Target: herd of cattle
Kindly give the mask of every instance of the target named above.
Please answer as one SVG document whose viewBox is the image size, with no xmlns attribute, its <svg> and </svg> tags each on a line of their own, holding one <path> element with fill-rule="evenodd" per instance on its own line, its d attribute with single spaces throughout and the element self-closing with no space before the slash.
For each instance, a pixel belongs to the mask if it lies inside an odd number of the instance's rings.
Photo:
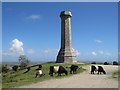
<svg viewBox="0 0 120 90">
<path fill-rule="evenodd" d="M 58 73 L 58 76 L 61 76 L 61 74 L 65 73 L 63 74 L 68 75 L 68 71 L 62 66 L 50 66 L 50 68 L 49 75 L 52 76 L 53 76 L 55 72 L 55 74 Z M 82 68 L 76 65 L 71 65 L 70 67 L 66 67 L 66 68 L 70 68 L 70 73 L 72 74 L 73 73 L 77 73 L 77 69 L 80 68 L 78 69 Z M 43 73 L 42 69 L 42 65 L 40 65 L 41 69 L 40 67 L 38 71 L 37 69 L 36 75 L 37 76 L 35 77 L 40 76 L 38 77 L 43 76 L 46 74 L 44 73 Z"/>
<path fill-rule="evenodd" d="M 62 66 L 50 66 L 49 75 L 52 76 L 53 76 L 55 72 L 55 74 L 58 73 L 58 76 L 61 76 L 61 74 L 65 73 L 63 74 L 68 75 L 68 71 Z M 102 66 L 98 66 L 98 70 L 93 64 L 91 67 L 91 74 L 95 74 L 93 73 L 98 71 L 98 74 L 102 74 L 100 73 L 106 74 L 106 73 Z M 70 65 L 72 66 L 68 66 L 65 68 L 70 68 L 70 74 L 74 74 L 77 73 L 77 69 L 79 69 L 83 68 L 76 65 Z M 37 69 L 36 76 L 35 77 L 39 76 L 40 77 L 45 75 L 45 73 L 43 73 L 42 69 L 42 65 L 38 66 L 41 68 Z"/>
</svg>

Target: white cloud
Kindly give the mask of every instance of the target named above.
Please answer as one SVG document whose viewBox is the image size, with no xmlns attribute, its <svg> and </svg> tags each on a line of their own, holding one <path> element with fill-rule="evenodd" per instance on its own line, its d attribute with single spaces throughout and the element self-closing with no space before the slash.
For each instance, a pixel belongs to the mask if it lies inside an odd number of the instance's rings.
<svg viewBox="0 0 120 90">
<path fill-rule="evenodd" d="M 79 56 L 80 54 L 81 53 L 77 50 L 75 50 L 76 55 Z"/>
<path fill-rule="evenodd" d="M 15 40 L 12 40 L 10 49 L 9 49 L 11 52 L 20 54 L 24 55 L 23 42 L 22 42 L 17 39 L 13 39 Z"/>
<path fill-rule="evenodd" d="M 36 53 L 35 52 L 33 49 L 29 49 L 27 52 L 27 53 L 32 54 Z"/>
<path fill-rule="evenodd" d="M 34 19 L 32 20 L 40 19 L 40 15 L 36 14 L 35 14 L 28 16 L 27 19 Z"/>
<path fill-rule="evenodd" d="M 111 55 L 111 53 L 102 51 L 98 51 L 94 52 L 91 52 L 92 55 Z"/>
<path fill-rule="evenodd" d="M 104 54 L 104 52 L 102 51 L 98 51 L 99 54 Z"/>
<path fill-rule="evenodd" d="M 47 53 L 54 52 L 58 52 L 58 49 L 50 48 L 48 49 L 42 50 L 42 52 Z"/>
<path fill-rule="evenodd" d="M 77 56 L 81 55 L 81 53 L 77 50 L 73 48 L 72 48 L 76 55 Z"/>
<path fill-rule="evenodd" d="M 95 52 L 90 53 L 95 56 L 98 54 Z"/>
<path fill-rule="evenodd" d="M 93 40 L 97 43 L 102 43 L 104 41 L 100 40 Z"/>
<path fill-rule="evenodd" d="M 112 54 L 108 52 L 104 53 L 107 55 L 111 55 Z"/>
<path fill-rule="evenodd" d="M 102 51 L 98 51 L 98 54 L 105 55 L 111 55 L 111 53 Z"/>
</svg>

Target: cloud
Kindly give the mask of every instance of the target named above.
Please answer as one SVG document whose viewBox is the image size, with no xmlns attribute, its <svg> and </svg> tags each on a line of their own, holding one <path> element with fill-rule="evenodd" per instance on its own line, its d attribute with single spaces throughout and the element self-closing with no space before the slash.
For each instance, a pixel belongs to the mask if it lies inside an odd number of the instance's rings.
<svg viewBox="0 0 120 90">
<path fill-rule="evenodd" d="M 99 54 L 104 54 L 104 52 L 102 51 L 98 51 Z"/>
<path fill-rule="evenodd" d="M 58 49 L 50 48 L 48 49 L 42 50 L 42 52 L 46 53 L 57 52 L 58 52 Z"/>
<path fill-rule="evenodd" d="M 111 53 L 107 52 L 106 51 L 105 55 L 111 55 Z"/>
<path fill-rule="evenodd" d="M 98 54 L 95 52 L 91 52 L 92 55 L 96 56 Z"/>
<path fill-rule="evenodd" d="M 102 43 L 104 41 L 100 40 L 93 40 L 97 43 Z"/>
<path fill-rule="evenodd" d="M 76 55 L 77 56 L 81 55 L 81 53 L 77 50 L 73 48 L 72 48 Z"/>
<path fill-rule="evenodd" d="M 30 49 L 26 52 L 29 54 L 34 54 L 36 52 L 32 49 Z"/>
<path fill-rule="evenodd" d="M 92 55 L 111 55 L 111 53 L 102 51 L 98 51 L 94 52 L 91 52 Z"/>
<path fill-rule="evenodd" d="M 8 50 L 14 53 L 18 53 L 19 54 L 24 55 L 23 42 L 19 41 L 18 39 L 13 39 L 15 40 L 12 40 L 10 49 Z"/>
<path fill-rule="evenodd" d="M 111 55 L 111 53 L 102 51 L 98 51 L 98 54 L 105 55 Z"/>
<path fill-rule="evenodd" d="M 30 19 L 35 20 L 40 19 L 40 15 L 36 14 L 35 14 L 28 16 L 27 19 Z"/>
</svg>

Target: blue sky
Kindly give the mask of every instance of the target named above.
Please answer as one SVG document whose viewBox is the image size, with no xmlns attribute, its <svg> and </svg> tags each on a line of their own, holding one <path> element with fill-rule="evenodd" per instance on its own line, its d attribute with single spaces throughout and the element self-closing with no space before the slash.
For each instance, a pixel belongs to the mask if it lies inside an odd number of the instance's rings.
<svg viewBox="0 0 120 90">
<path fill-rule="evenodd" d="M 51 2 L 47 3 L 38 2 L 32 3 L 27 2 L 25 3 L 20 2 L 18 3 L 3 3 L 2 11 L 2 15 L 3 21 L 2 20 L 3 28 L 2 26 L 3 47 L 1 51 L 3 56 L 3 62 L 6 61 L 18 61 L 18 57 L 20 54 L 24 54 L 32 61 L 51 61 L 56 60 L 56 56 L 58 53 L 59 48 L 60 50 L 61 28 L 61 20 L 59 16 L 61 11 L 71 11 L 72 15 L 73 15 L 71 19 L 72 33 L 72 47 L 74 48 L 77 55 L 77 60 L 80 61 L 110 61 L 117 60 L 118 48 L 118 9 L 117 2 L 106 2 L 100 3 L 90 2 L 64 3 L 55 3 Z"/>
</svg>

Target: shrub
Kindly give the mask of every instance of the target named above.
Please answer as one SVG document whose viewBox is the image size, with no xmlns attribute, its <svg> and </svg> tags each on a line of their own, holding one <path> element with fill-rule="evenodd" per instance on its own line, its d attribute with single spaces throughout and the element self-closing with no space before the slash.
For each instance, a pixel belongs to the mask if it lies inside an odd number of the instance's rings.
<svg viewBox="0 0 120 90">
<path fill-rule="evenodd" d="M 10 70 L 7 64 L 6 65 L 2 65 L 2 72 L 5 73 L 6 73 Z"/>
<path fill-rule="evenodd" d="M 23 62 L 20 64 L 20 69 L 25 69 L 27 66 L 27 64 Z"/>
<path fill-rule="evenodd" d="M 18 69 L 18 65 L 15 65 L 11 68 L 15 71 L 19 70 Z"/>
</svg>

